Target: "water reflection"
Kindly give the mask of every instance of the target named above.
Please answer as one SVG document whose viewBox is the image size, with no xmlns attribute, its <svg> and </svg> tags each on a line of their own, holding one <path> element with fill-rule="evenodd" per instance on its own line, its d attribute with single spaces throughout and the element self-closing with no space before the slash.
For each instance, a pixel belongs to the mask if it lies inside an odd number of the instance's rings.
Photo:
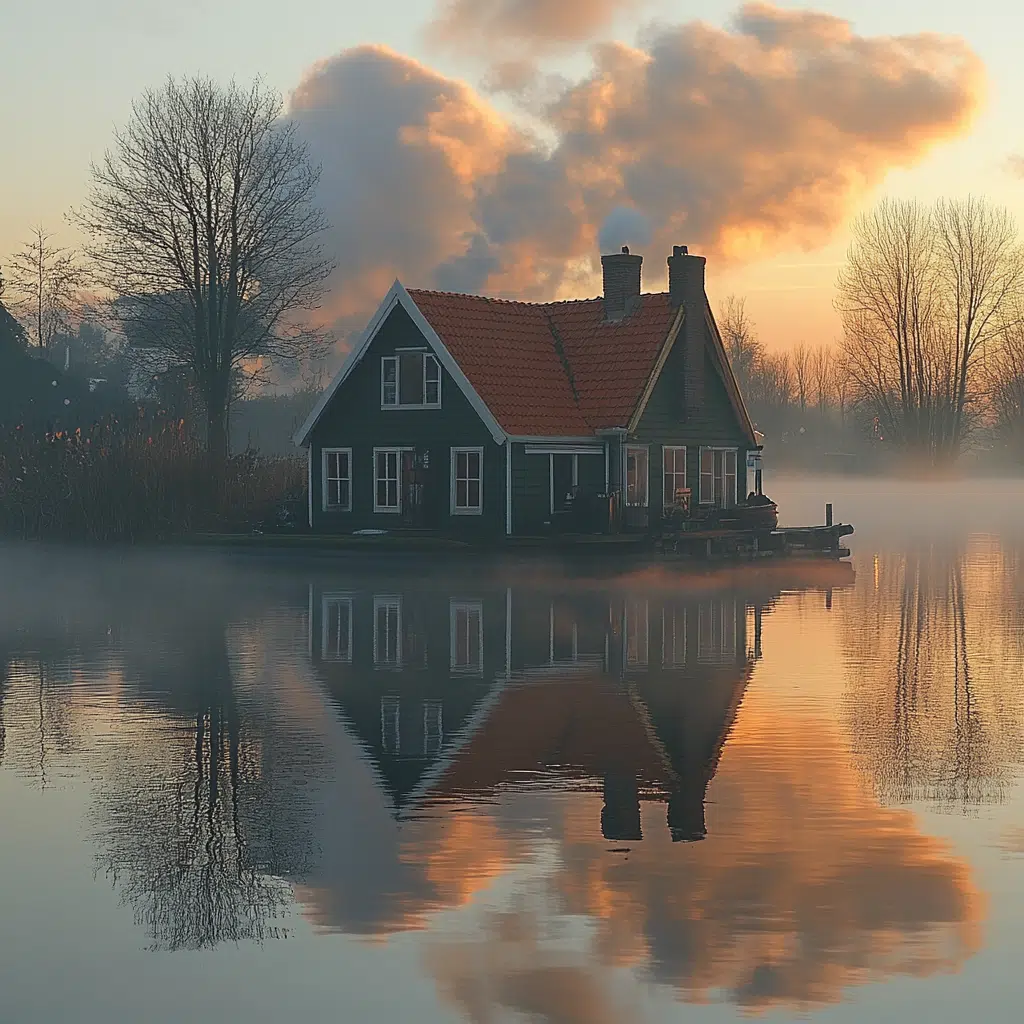
<svg viewBox="0 0 1024 1024">
<path fill-rule="evenodd" d="M 423 964 L 452 1013 L 484 1022 L 507 1010 L 551 1021 L 639 1019 L 640 1011 L 614 968 L 665 987 L 686 1001 L 727 1000 L 745 1008 L 808 1007 L 841 999 L 847 987 L 889 977 L 955 970 L 980 947 L 984 900 L 967 861 L 924 830 L 912 811 L 884 804 L 924 793 L 965 807 L 1000 793 L 1023 731 L 998 676 L 1019 663 L 1020 609 L 1004 571 L 980 572 L 977 551 L 951 560 L 879 561 L 855 583 L 846 567 L 740 573 L 685 580 L 658 573 L 583 576 L 504 570 L 473 575 L 430 563 L 328 570 L 150 561 L 72 574 L 56 614 L 37 565 L 0 598 L 0 763 L 45 787 L 72 775 L 88 783 L 88 829 L 99 873 L 129 906 L 153 949 L 196 949 L 303 934 L 296 912 L 321 931 L 377 937 L 420 929 Z M 836 629 L 850 674 L 842 710 L 788 703 L 759 683 L 764 664 L 786 667 L 794 652 L 773 641 L 773 617 L 810 591 L 823 629 Z"/>
<path fill-rule="evenodd" d="M 895 554 L 879 554 L 873 559 L 870 586 L 859 586 L 851 595 L 842 622 L 851 693 L 846 705 L 858 753 L 884 799 L 899 801 L 924 800 L 963 811 L 1002 798 L 1021 760 L 1021 738 L 1024 734 L 1024 681 L 1022 666 L 1019 552 L 1005 551 L 995 538 L 976 537 L 967 545 L 934 545 Z"/>
</svg>

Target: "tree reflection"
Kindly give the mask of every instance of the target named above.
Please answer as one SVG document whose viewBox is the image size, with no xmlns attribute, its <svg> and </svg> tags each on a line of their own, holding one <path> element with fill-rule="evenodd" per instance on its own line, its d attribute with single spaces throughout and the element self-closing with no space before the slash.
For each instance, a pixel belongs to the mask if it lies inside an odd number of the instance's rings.
<svg viewBox="0 0 1024 1024">
<path fill-rule="evenodd" d="M 878 556 L 870 574 L 863 575 L 845 610 L 842 632 L 852 697 L 846 705 L 858 751 L 883 798 L 898 801 L 924 800 L 964 810 L 1001 798 L 1010 780 L 1010 766 L 1019 761 L 1024 726 L 1021 653 L 1018 639 L 1024 617 L 1006 598 L 1006 568 L 996 546 L 979 541 L 964 549 L 933 547 L 900 556 Z"/>
<path fill-rule="evenodd" d="M 158 715 L 149 712 L 144 721 L 133 723 L 132 735 L 117 736 L 106 760 L 94 815 L 100 848 L 99 862 L 149 934 L 156 949 L 201 949 L 227 941 L 263 941 L 286 934 L 282 919 L 293 898 L 287 878 L 303 874 L 310 864 L 310 829 L 298 774 L 288 769 L 276 748 L 289 742 L 243 711 L 236 697 L 222 624 L 208 623 L 176 635 L 175 658 L 161 658 L 161 689 L 169 670 L 183 681 L 175 691 L 177 713 Z"/>
</svg>

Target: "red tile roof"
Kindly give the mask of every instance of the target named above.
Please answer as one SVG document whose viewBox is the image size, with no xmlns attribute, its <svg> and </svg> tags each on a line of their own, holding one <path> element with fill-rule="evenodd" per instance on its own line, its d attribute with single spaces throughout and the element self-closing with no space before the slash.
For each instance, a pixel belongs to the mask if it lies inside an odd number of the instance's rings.
<svg viewBox="0 0 1024 1024">
<path fill-rule="evenodd" d="M 522 436 L 587 436 L 604 427 L 626 426 L 642 395 L 676 313 L 667 293 L 643 295 L 639 309 L 620 321 L 606 322 L 602 299 L 537 304 L 422 290 L 409 290 L 409 295 L 458 363 L 478 394 L 507 433 Z"/>
</svg>

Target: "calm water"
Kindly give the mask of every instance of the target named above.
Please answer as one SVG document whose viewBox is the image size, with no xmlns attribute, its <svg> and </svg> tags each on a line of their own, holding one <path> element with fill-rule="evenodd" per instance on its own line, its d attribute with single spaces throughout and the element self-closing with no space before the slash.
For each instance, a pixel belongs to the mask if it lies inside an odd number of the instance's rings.
<svg viewBox="0 0 1024 1024">
<path fill-rule="evenodd" d="M 768 567 L 697 576 L 580 565 L 483 565 L 451 559 L 231 559 L 208 552 L 97 553 L 23 548 L 0 549 L 0 1019 L 4 1022 L 236 1021 L 603 1022 L 724 1021 L 751 1014 L 836 1021 L 1018 1021 L 1024 941 L 1024 531 L 1017 530 L 1024 486 L 986 483 L 881 487 L 817 480 L 774 486 L 789 521 L 819 521 L 824 499 L 858 527 L 851 566 Z"/>
</svg>

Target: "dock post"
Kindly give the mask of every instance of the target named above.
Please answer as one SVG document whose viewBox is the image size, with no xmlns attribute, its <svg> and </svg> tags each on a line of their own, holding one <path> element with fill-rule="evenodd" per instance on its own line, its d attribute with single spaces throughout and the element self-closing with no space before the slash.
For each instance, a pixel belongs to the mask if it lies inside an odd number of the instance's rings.
<svg viewBox="0 0 1024 1024">
<path fill-rule="evenodd" d="M 826 520 L 825 525 L 830 528 L 833 524 L 833 507 L 832 503 L 827 503 L 825 507 L 825 514 Z"/>
</svg>

